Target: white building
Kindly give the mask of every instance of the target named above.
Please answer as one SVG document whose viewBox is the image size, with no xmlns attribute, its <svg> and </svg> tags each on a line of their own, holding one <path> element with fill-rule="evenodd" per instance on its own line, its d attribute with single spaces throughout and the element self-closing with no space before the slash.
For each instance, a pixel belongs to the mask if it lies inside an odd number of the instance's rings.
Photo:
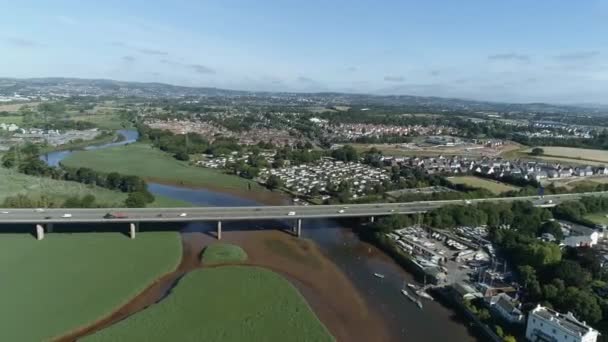
<svg viewBox="0 0 608 342">
<path fill-rule="evenodd" d="M 528 341 L 574 342 L 596 342 L 599 334 L 599 332 L 582 322 L 578 321 L 570 312 L 564 315 L 548 308 L 539 305 L 529 313 L 528 318 L 526 332 L 526 337 Z"/>
</svg>

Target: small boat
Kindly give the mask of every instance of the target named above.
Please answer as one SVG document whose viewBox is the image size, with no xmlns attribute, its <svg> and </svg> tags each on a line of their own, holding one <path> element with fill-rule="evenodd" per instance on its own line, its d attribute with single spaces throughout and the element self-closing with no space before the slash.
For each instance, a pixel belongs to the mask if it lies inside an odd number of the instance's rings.
<svg viewBox="0 0 608 342">
<path fill-rule="evenodd" d="M 383 279 L 385 276 L 382 274 L 378 273 L 374 273 L 374 276 L 379 277 L 377 278 Z"/>
<path fill-rule="evenodd" d="M 408 283 L 407 286 L 412 289 L 414 290 L 418 290 L 418 286 L 414 284 L 410 283 Z"/>
<path fill-rule="evenodd" d="M 419 297 L 427 299 L 432 301 L 433 300 L 434 300 L 432 296 L 427 293 L 423 290 L 422 289 L 417 291 L 416 292 L 416 293 Z"/>
<path fill-rule="evenodd" d="M 422 303 L 418 300 L 417 299 L 416 303 L 420 310 L 421 309 L 423 308 Z"/>
<path fill-rule="evenodd" d="M 402 294 L 409 298 L 410 298 L 410 296 L 408 292 L 404 289 L 401 289 Z"/>
</svg>

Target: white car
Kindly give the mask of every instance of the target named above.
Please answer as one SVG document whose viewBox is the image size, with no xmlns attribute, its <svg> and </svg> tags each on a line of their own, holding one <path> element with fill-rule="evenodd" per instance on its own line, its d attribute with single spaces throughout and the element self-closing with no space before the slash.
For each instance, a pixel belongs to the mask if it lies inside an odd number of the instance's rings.
<svg viewBox="0 0 608 342">
<path fill-rule="evenodd" d="M 182 213 L 178 216 L 182 217 L 186 217 L 187 215 L 187 213 Z"/>
<path fill-rule="evenodd" d="M 62 218 L 71 218 L 72 216 L 72 214 L 68 213 L 66 213 L 62 215 Z"/>
<path fill-rule="evenodd" d="M 296 212 L 295 211 L 291 211 L 286 214 L 289 216 L 295 216 L 296 214 Z"/>
<path fill-rule="evenodd" d="M 41 208 L 37 208 L 36 210 L 35 208 L 35 212 L 41 213 L 46 211 L 44 210 L 46 209 Z"/>
<path fill-rule="evenodd" d="M 344 209 L 340 209 L 338 212 L 339 214 L 340 212 L 340 214 L 345 212 L 345 210 Z"/>
<path fill-rule="evenodd" d="M 3 211 L 0 213 L 5 214 L 9 214 L 9 212 L 7 211 Z"/>
</svg>

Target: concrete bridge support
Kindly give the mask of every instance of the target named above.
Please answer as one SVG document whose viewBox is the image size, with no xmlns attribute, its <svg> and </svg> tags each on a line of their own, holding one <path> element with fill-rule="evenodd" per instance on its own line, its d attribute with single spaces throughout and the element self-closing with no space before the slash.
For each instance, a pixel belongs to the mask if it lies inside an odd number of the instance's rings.
<svg viewBox="0 0 608 342">
<path fill-rule="evenodd" d="M 52 233 L 53 231 L 53 223 L 47 223 L 46 226 L 46 232 L 48 233 Z"/>
<path fill-rule="evenodd" d="M 220 221 L 218 221 L 217 226 L 217 239 L 220 240 L 222 235 L 222 222 Z"/>
<path fill-rule="evenodd" d="M 296 229 L 296 233 L 297 237 L 301 237 L 302 220 L 303 219 L 297 219 Z"/>
<path fill-rule="evenodd" d="M 373 216 L 370 217 L 370 222 L 373 223 L 375 222 L 375 217 Z"/>
<path fill-rule="evenodd" d="M 131 239 L 135 239 L 136 235 L 136 232 L 138 232 L 138 228 L 139 224 L 137 223 L 130 223 L 129 228 L 129 234 Z"/>
<path fill-rule="evenodd" d="M 36 236 L 37 240 L 41 240 L 44 239 L 44 235 L 45 233 L 44 228 L 41 224 L 37 224 L 36 227 Z"/>
</svg>

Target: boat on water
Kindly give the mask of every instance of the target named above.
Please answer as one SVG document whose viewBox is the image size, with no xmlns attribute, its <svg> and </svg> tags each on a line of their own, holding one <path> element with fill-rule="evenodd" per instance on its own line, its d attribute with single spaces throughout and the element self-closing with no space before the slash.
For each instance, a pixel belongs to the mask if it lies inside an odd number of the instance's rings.
<svg viewBox="0 0 608 342">
<path fill-rule="evenodd" d="M 401 290 L 402 294 L 404 295 L 410 300 L 414 303 L 421 309 L 422 309 L 422 303 L 417 299 L 409 293 L 407 291 L 404 285 L 403 288 Z M 403 284 L 405 285 L 405 283 Z"/>
<path fill-rule="evenodd" d="M 378 273 L 374 273 L 374 276 L 379 277 L 377 278 L 383 279 L 385 276 L 382 274 Z"/>
<path fill-rule="evenodd" d="M 408 283 L 407 286 L 412 289 L 414 290 L 418 290 L 420 288 L 416 285 L 411 283 Z"/>
<path fill-rule="evenodd" d="M 415 292 L 419 297 L 433 301 L 434 299 L 433 297 L 424 291 L 425 290 L 420 289 Z"/>
</svg>

